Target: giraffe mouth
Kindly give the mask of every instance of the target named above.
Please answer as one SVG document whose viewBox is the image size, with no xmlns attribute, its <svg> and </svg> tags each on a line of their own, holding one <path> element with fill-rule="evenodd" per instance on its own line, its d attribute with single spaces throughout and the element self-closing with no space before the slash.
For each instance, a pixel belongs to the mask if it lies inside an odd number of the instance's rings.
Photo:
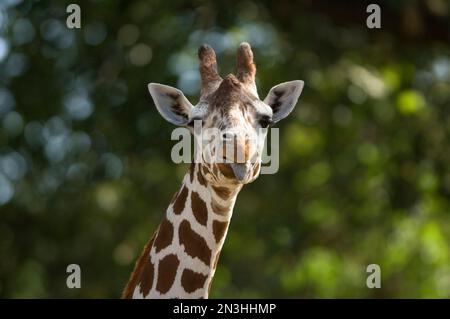
<svg viewBox="0 0 450 319">
<path fill-rule="evenodd" d="M 251 169 L 251 165 L 250 167 L 249 163 L 230 163 L 230 166 L 234 174 L 236 179 L 240 182 L 246 181 L 245 180 L 249 177 Z"/>
</svg>

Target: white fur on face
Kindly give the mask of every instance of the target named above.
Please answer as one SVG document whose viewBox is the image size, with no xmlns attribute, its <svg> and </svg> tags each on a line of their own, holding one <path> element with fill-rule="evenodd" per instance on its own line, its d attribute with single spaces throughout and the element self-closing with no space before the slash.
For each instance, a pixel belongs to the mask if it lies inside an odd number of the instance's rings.
<svg viewBox="0 0 450 319">
<path fill-rule="evenodd" d="M 246 160 L 242 158 L 242 163 L 246 162 L 249 170 L 247 179 L 242 182 L 246 183 L 251 182 L 258 176 L 262 153 L 267 134 L 267 130 L 260 127 L 259 120 L 262 116 L 270 118 L 272 114 L 271 108 L 262 101 L 256 99 L 249 105 L 242 107 L 238 104 L 232 105 L 225 110 L 209 109 L 209 105 L 203 103 L 198 105 L 199 109 L 195 114 L 197 120 L 203 114 L 201 125 L 202 134 L 201 138 L 196 136 L 198 143 L 202 143 L 204 153 L 199 157 L 196 158 L 197 162 L 207 163 L 212 165 L 205 165 L 209 173 L 207 178 L 214 183 L 224 182 L 225 178 L 218 169 L 214 169 L 214 160 L 222 160 L 221 146 L 223 134 L 229 134 L 234 135 L 246 141 L 246 146 L 250 154 Z M 232 142 L 228 149 L 233 150 Z M 213 134 L 208 134 L 211 130 L 215 130 Z M 194 128 L 198 132 L 199 126 Z"/>
</svg>

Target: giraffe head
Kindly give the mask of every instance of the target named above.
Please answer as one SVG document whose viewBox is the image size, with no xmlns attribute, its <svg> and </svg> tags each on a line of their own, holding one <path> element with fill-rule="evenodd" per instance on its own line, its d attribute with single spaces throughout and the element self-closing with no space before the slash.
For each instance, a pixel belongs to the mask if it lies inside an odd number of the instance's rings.
<svg viewBox="0 0 450 319">
<path fill-rule="evenodd" d="M 272 88 L 264 100 L 260 99 L 258 95 L 255 80 L 256 69 L 251 48 L 248 43 L 242 43 L 239 47 L 237 53 L 236 75 L 230 74 L 223 78 L 218 74 L 216 56 L 214 51 L 209 45 L 204 45 L 199 48 L 198 54 L 200 62 L 201 88 L 201 95 L 198 104 L 193 106 L 179 89 L 156 83 L 150 83 L 148 87 L 151 95 L 160 114 L 168 121 L 176 125 L 185 126 L 196 136 L 197 144 L 202 146 L 201 151 L 196 153 L 194 160 L 201 165 L 201 170 L 204 176 L 212 184 L 243 184 L 251 182 L 259 175 L 261 164 L 261 156 L 268 127 L 286 117 L 294 109 L 303 87 L 303 81 L 299 80 L 281 83 Z"/>
</svg>

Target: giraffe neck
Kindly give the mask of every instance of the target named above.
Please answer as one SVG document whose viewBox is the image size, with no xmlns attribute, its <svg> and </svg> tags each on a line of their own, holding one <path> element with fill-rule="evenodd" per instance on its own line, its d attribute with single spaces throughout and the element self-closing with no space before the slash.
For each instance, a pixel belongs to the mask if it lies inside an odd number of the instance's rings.
<svg viewBox="0 0 450 319">
<path fill-rule="evenodd" d="M 137 263 L 131 279 L 124 292 L 124 296 L 136 298 L 207 298 L 210 286 L 215 272 L 221 249 L 225 239 L 237 195 L 241 188 L 240 185 L 215 186 L 207 182 L 202 174 L 199 164 L 193 164 L 183 179 L 183 182 L 179 190 L 174 196 L 168 208 L 164 219 L 153 237 L 146 246 L 140 258 Z"/>
</svg>

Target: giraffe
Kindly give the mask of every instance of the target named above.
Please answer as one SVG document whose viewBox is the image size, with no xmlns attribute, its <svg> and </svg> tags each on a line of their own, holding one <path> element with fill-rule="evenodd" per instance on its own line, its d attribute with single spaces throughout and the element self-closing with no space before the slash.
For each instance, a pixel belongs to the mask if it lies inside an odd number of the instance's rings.
<svg viewBox="0 0 450 319">
<path fill-rule="evenodd" d="M 243 155 L 239 159 L 233 154 L 229 157 L 226 149 L 221 156 L 224 161 L 207 161 L 203 153 L 198 151 L 194 156 L 194 160 L 183 179 L 181 187 L 174 195 L 163 219 L 153 236 L 145 246 L 135 265 L 134 269 L 123 292 L 122 298 L 208 298 L 209 291 L 228 229 L 237 195 L 244 185 L 253 181 L 259 176 L 261 165 L 261 153 L 268 127 L 286 117 L 294 109 L 303 88 L 303 81 L 297 80 L 278 84 L 271 89 L 264 100 L 259 100 L 255 80 L 256 69 L 253 59 L 253 53 L 249 44 L 244 41 L 237 50 L 236 75 L 230 74 L 223 78 L 218 73 L 215 51 L 209 45 L 202 45 L 198 51 L 201 80 L 201 96 L 196 106 L 192 105 L 180 90 L 166 85 L 151 83 L 147 87 L 160 114 L 170 123 L 188 128 L 193 133 L 199 126 L 203 129 L 212 128 L 218 129 L 223 147 L 232 145 L 232 149 Z M 258 130 L 264 132 L 255 139 L 247 138 Z M 221 148 L 210 147 L 209 151 L 216 155 Z"/>
</svg>

